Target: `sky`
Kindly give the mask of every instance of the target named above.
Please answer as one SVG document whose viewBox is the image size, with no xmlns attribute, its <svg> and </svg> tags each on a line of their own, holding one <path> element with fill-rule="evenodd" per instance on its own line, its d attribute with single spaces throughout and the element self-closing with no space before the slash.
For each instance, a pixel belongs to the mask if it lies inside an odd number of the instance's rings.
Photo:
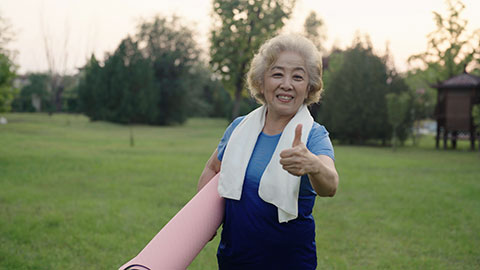
<svg viewBox="0 0 480 270">
<path fill-rule="evenodd" d="M 105 53 L 113 52 L 121 40 L 129 34 L 134 34 L 140 19 L 151 19 L 154 15 L 169 16 L 173 14 L 179 15 L 183 23 L 193 29 L 200 47 L 207 51 L 209 30 L 212 23 L 212 0 L 34 0 L 0 0 L 0 15 L 9 20 L 16 37 L 8 46 L 18 52 L 14 60 L 19 67 L 19 73 L 46 71 L 48 67 L 45 46 L 46 39 L 54 55 L 56 70 L 72 73 L 84 64 L 93 52 L 99 60 L 103 60 Z M 285 27 L 286 32 L 301 32 L 306 16 L 313 10 L 325 23 L 327 38 L 324 46 L 328 49 L 334 46 L 344 48 L 350 46 L 356 33 L 368 34 L 377 53 L 384 54 L 387 43 L 397 70 L 404 71 L 408 68 L 406 61 L 408 57 L 425 51 L 427 47 L 427 34 L 436 29 L 432 12 L 436 11 L 446 15 L 446 5 L 444 0 L 338 0 L 334 1 L 314 0 L 297 0 L 293 15 Z M 469 21 L 467 31 L 472 32 L 480 27 L 480 0 L 462 0 L 466 7 L 461 16 Z"/>
</svg>

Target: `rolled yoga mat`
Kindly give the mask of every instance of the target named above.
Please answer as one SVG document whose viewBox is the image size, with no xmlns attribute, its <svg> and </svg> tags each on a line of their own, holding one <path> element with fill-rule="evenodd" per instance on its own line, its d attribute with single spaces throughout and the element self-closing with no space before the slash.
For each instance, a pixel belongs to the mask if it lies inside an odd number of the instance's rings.
<svg viewBox="0 0 480 270">
<path fill-rule="evenodd" d="M 138 255 L 124 265 L 120 267 L 120 270 L 131 270 L 135 269 L 144 270 L 148 269 L 153 270 L 185 270 L 190 264 L 202 249 L 212 238 L 223 221 L 225 203 L 223 198 L 219 195 L 217 190 L 219 174 L 217 174 L 203 187 L 201 191 L 194 196 L 160 231 L 146 246 Z"/>
</svg>

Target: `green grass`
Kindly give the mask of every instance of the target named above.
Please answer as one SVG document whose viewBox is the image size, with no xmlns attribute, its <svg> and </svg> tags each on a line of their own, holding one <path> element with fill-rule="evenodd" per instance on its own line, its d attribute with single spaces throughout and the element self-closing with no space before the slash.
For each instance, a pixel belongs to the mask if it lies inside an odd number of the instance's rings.
<svg viewBox="0 0 480 270">
<path fill-rule="evenodd" d="M 85 117 L 72 115 L 6 114 L 9 124 L 0 126 L 0 269 L 115 269 L 136 255 L 160 229 L 196 193 L 196 183 L 206 161 L 216 146 L 227 124 L 225 120 L 205 119 L 190 119 L 185 126 L 167 127 L 134 126 L 135 146 L 129 147 L 129 127 L 101 122 L 90 122 Z M 435 150 L 433 138 L 423 138 L 419 147 L 405 146 L 394 153 L 390 148 L 368 147 L 336 146 L 336 164 L 340 177 L 340 187 L 335 198 L 318 198 L 314 211 L 317 227 L 318 269 L 480 269 L 480 156 L 478 152 L 469 152 L 467 143 L 461 142 L 458 150 Z M 219 240 L 217 236 L 200 254 L 188 269 L 216 269 L 216 249 Z"/>
</svg>

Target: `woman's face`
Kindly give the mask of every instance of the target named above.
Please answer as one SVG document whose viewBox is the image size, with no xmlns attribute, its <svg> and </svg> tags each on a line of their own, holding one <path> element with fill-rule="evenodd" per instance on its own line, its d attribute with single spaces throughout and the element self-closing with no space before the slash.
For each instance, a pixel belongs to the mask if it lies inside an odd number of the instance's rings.
<svg viewBox="0 0 480 270">
<path fill-rule="evenodd" d="M 264 73 L 264 83 L 262 91 L 266 101 L 269 115 L 277 117 L 292 117 L 303 103 L 307 96 L 308 92 L 307 90 L 309 79 L 307 71 L 303 57 L 297 53 L 289 51 L 285 51 L 280 53 L 277 59 L 268 70 Z"/>
</svg>

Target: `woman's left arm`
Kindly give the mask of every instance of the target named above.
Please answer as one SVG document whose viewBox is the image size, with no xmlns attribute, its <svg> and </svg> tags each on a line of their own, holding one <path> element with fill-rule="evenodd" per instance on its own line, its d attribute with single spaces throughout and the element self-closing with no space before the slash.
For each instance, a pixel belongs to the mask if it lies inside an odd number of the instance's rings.
<svg viewBox="0 0 480 270">
<path fill-rule="evenodd" d="M 316 155 L 309 151 L 303 142 L 300 141 L 301 133 L 301 125 L 299 129 L 297 126 L 295 133 L 295 138 L 291 148 L 285 150 L 280 153 L 280 163 L 284 169 L 293 175 L 300 176 L 307 174 L 314 190 L 319 196 L 328 197 L 326 196 L 332 197 L 335 195 L 339 182 L 339 178 L 333 159 L 325 155 Z"/>
<path fill-rule="evenodd" d="M 283 151 L 280 155 L 280 162 L 284 169 L 293 175 L 300 176 L 307 174 L 314 190 L 319 196 L 328 197 L 326 196 L 332 197 L 335 195 L 339 181 L 339 177 L 334 165 L 334 161 L 329 157 L 325 155 L 315 155 L 309 151 L 303 143 L 302 144 Z"/>
<path fill-rule="evenodd" d="M 334 161 L 328 156 L 324 155 L 320 155 L 316 156 L 312 154 L 314 159 L 313 163 L 318 163 L 313 167 L 318 170 L 307 173 L 313 188 L 319 196 L 325 196 L 333 197 L 336 193 L 339 181 L 339 177 L 335 167 Z"/>
</svg>

